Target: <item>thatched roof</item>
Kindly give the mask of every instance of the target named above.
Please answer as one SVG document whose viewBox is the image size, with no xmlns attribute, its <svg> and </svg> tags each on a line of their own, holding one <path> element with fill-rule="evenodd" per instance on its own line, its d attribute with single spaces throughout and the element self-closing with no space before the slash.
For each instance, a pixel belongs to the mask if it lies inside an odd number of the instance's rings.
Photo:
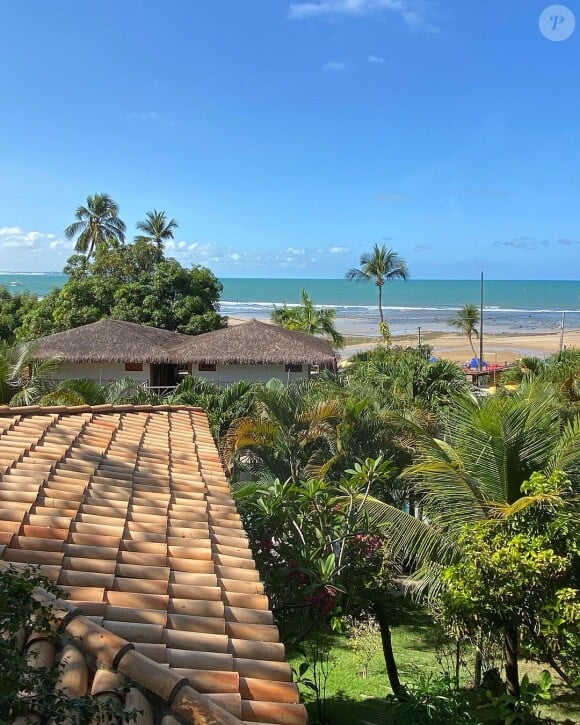
<svg viewBox="0 0 580 725">
<path fill-rule="evenodd" d="M 303 333 L 286 329 L 253 319 L 245 323 L 191 337 L 172 352 L 180 363 L 239 364 L 309 364 L 334 367 L 336 360 L 333 350 L 326 340 Z"/>
<path fill-rule="evenodd" d="M 308 364 L 334 367 L 337 361 L 328 341 L 304 333 L 289 330 L 253 319 L 243 324 L 198 335 L 192 336 L 123 321 L 108 319 L 38 339 L 34 343 L 34 358 L 57 358 L 64 362 L 79 363 L 100 362 L 176 364 L 206 363 L 237 364 Z"/>
<path fill-rule="evenodd" d="M 175 357 L 170 351 L 192 338 L 178 333 L 119 320 L 107 319 L 37 339 L 34 343 L 34 358 L 57 358 L 64 362 L 82 363 L 89 362 L 152 363 L 176 363 Z"/>
</svg>

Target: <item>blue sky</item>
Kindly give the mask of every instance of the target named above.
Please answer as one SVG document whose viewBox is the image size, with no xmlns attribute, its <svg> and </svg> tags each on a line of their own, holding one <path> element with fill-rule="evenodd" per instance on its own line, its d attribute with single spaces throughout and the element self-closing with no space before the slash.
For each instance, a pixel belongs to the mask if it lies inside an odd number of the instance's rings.
<svg viewBox="0 0 580 725">
<path fill-rule="evenodd" d="M 307 2 L 280 0 L 102 0 L 96 5 L 71 0 L 3 2 L 0 89 L 3 105 L 0 140 L 0 270 L 59 271 L 70 252 L 61 232 L 89 193 L 108 192 L 118 201 L 129 232 L 150 208 L 165 209 L 180 225 L 171 253 L 184 264 L 202 263 L 222 277 L 341 277 L 373 243 L 383 241 L 400 252 L 415 278 L 470 278 L 484 270 L 489 278 L 577 278 L 580 253 L 580 2 L 567 0 L 566 6 L 577 14 L 579 26 L 568 40 L 553 43 L 541 34 L 537 18 L 550 2 L 490 0 L 314 0 Z"/>
</svg>

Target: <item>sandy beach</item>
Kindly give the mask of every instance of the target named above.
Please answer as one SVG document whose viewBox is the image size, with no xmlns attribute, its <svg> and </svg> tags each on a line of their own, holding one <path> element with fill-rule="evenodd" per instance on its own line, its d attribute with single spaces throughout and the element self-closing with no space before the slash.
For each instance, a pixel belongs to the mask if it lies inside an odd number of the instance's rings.
<svg viewBox="0 0 580 725">
<path fill-rule="evenodd" d="M 511 363 L 517 359 L 526 356 L 547 357 L 559 351 L 560 343 L 560 332 L 529 333 L 518 333 L 488 334 L 484 335 L 484 359 L 491 364 Z M 422 331 L 422 341 L 433 347 L 433 356 L 462 363 L 474 357 L 466 336 L 453 332 L 436 332 Z M 353 339 L 357 336 L 353 330 L 354 320 L 337 320 L 337 328 L 344 334 L 348 334 L 350 344 L 340 351 L 341 358 L 345 359 L 363 350 L 371 349 L 380 342 L 378 336 L 375 343 L 362 333 L 360 344 Z M 564 346 L 569 347 L 580 348 L 580 330 L 571 330 L 564 333 Z M 393 343 L 404 346 L 417 344 L 417 335 L 393 336 Z M 229 317 L 229 325 L 244 323 L 248 318 L 238 317 Z M 479 341 L 474 339 L 475 350 L 479 353 Z M 340 329 L 346 321 L 348 329 Z M 260 318 L 264 322 L 270 322 L 269 318 Z"/>
<path fill-rule="evenodd" d="M 485 334 L 484 341 L 484 359 L 491 364 L 511 363 L 517 359 L 526 356 L 533 356 L 543 358 L 558 352 L 560 345 L 560 333 L 533 333 L 511 334 Z M 473 352 L 465 336 L 458 333 L 435 333 L 425 332 L 422 336 L 422 340 L 433 347 L 433 356 L 462 363 L 473 358 Z M 575 330 L 564 333 L 564 346 L 580 348 L 580 330 Z M 344 359 L 361 350 L 368 349 L 374 347 L 375 343 L 366 343 L 358 345 L 349 345 L 340 353 Z M 417 336 L 401 336 L 393 338 L 394 344 L 404 345 L 417 345 Z M 479 340 L 474 340 L 476 350 L 479 354 Z"/>
</svg>

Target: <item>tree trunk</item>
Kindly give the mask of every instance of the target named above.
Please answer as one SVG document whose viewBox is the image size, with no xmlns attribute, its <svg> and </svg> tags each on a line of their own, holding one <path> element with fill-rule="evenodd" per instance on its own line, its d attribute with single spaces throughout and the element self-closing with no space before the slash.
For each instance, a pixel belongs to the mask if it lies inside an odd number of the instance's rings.
<svg viewBox="0 0 580 725">
<path fill-rule="evenodd" d="M 520 694 L 520 689 L 518 665 L 519 633 L 517 627 L 512 626 L 504 628 L 504 637 L 503 648 L 506 678 L 507 692 L 514 697 L 519 698 Z"/>
<path fill-rule="evenodd" d="M 477 690 L 481 687 L 482 679 L 483 648 L 483 635 L 480 635 L 477 642 L 475 654 L 474 673 L 474 689 Z"/>
<path fill-rule="evenodd" d="M 384 320 L 382 305 L 382 285 L 378 283 L 379 306 L 379 311 L 380 323 L 382 327 Z"/>
<path fill-rule="evenodd" d="M 382 645 L 386 668 L 391 688 L 395 696 L 401 701 L 405 699 L 406 694 L 405 690 L 400 681 L 399 677 L 398 668 L 396 663 L 392 646 L 391 633 L 387 616 L 383 608 L 382 603 L 377 601 L 373 603 L 374 612 L 380 629 Z"/>
<path fill-rule="evenodd" d="M 468 337 L 469 343 L 471 347 L 473 354 L 474 358 L 478 359 L 478 356 L 473 343 L 472 334 L 471 332 L 468 332 Z"/>
</svg>

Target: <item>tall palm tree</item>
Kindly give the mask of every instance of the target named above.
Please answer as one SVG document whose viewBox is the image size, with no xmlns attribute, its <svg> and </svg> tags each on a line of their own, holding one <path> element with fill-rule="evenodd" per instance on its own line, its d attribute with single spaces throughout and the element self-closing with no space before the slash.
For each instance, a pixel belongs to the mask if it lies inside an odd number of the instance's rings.
<svg viewBox="0 0 580 725">
<path fill-rule="evenodd" d="M 76 221 L 69 225 L 64 231 L 66 238 L 71 239 L 76 238 L 75 250 L 90 257 L 98 245 L 109 239 L 124 243 L 126 225 L 119 217 L 119 205 L 107 194 L 100 194 L 88 195 L 86 206 L 79 206 L 75 213 Z"/>
<path fill-rule="evenodd" d="M 346 272 L 346 279 L 350 280 L 368 282 L 373 281 L 378 289 L 378 301 L 381 331 L 384 324 L 384 318 L 382 306 L 382 289 L 385 282 L 397 279 L 407 280 L 409 276 L 407 264 L 398 253 L 384 245 L 374 244 L 372 252 L 361 255 L 360 262 L 360 269 L 354 268 Z"/>
<path fill-rule="evenodd" d="M 178 228 L 178 223 L 174 218 L 168 219 L 165 212 L 155 210 L 147 212 L 145 220 L 137 222 L 136 226 L 143 234 L 136 237 L 136 241 L 145 241 L 156 247 L 158 262 L 162 259 L 166 241 L 174 239 L 174 230 Z"/>
<path fill-rule="evenodd" d="M 304 332 L 311 335 L 321 335 L 330 338 L 335 347 L 343 347 L 345 343 L 344 337 L 336 329 L 335 324 L 336 312 L 333 308 L 316 309 L 313 300 L 303 288 L 301 294 L 302 305 L 298 307 L 290 308 L 285 305 L 281 308 L 274 308 L 271 314 L 271 318 L 274 323 L 288 329 Z"/>
<path fill-rule="evenodd" d="M 466 302 L 460 310 L 458 310 L 455 316 L 448 321 L 450 325 L 458 329 L 467 336 L 468 340 L 473 352 L 473 356 L 477 357 L 472 338 L 475 334 L 476 339 L 480 336 L 477 327 L 480 321 L 480 314 L 476 305 Z"/>
<path fill-rule="evenodd" d="M 424 516 L 421 520 L 378 500 L 370 503 L 370 512 L 375 522 L 380 520 L 387 525 L 392 549 L 417 568 L 412 580 L 419 590 L 436 594 L 441 586 L 440 575 L 445 567 L 461 559 L 460 537 L 466 525 L 484 519 L 492 520 L 521 510 L 533 502 L 522 495 L 521 486 L 535 470 L 548 474 L 557 469 L 576 475 L 580 472 L 580 416 L 562 426 L 557 397 L 551 387 L 541 383 L 522 385 L 511 397 L 476 399 L 468 396 L 460 397 L 448 411 L 444 424 L 444 441 L 418 433 L 416 445 L 417 459 L 403 474 L 421 500 Z M 511 694 L 519 691 L 517 654 L 518 630 L 506 628 L 504 635 L 506 674 Z"/>
</svg>

